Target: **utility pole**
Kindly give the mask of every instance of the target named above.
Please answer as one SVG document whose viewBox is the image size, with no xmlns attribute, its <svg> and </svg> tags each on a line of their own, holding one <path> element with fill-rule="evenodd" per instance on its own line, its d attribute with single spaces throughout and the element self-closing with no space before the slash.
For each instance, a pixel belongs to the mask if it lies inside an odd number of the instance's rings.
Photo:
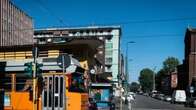
<svg viewBox="0 0 196 110">
<path fill-rule="evenodd" d="M 156 89 L 155 84 L 155 75 L 156 65 L 153 69 L 153 91 L 157 90 Z"/>
</svg>

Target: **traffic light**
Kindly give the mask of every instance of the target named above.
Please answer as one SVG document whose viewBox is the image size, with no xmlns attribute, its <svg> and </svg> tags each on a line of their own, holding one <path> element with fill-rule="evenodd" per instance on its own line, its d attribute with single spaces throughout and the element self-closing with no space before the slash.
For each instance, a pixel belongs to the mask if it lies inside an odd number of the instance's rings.
<svg viewBox="0 0 196 110">
<path fill-rule="evenodd" d="M 5 85 L 4 86 L 5 82 L 5 72 L 6 62 L 0 62 L 0 91 L 3 90 L 3 89 Z M 0 95 L 0 97 L 1 97 L 1 96 Z"/>
<path fill-rule="evenodd" d="M 37 63 L 36 66 L 36 72 L 37 76 L 41 76 L 42 72 L 41 66 L 42 68 L 43 66 L 43 64 L 41 64 Z"/>
<path fill-rule="evenodd" d="M 28 62 L 24 64 L 25 68 L 24 71 L 25 75 L 26 73 L 27 75 L 32 77 L 33 71 L 32 67 L 33 69 L 33 63 L 32 62 Z"/>
</svg>

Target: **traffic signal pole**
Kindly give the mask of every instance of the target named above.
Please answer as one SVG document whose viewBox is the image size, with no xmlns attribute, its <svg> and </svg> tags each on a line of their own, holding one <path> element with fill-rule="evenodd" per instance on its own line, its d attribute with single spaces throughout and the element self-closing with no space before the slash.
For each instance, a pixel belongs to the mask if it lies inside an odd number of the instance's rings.
<svg viewBox="0 0 196 110">
<path fill-rule="evenodd" d="M 63 69 L 62 67 L 63 71 L 63 76 L 65 73 L 65 58 L 63 54 L 62 57 L 62 61 Z M 67 97 L 66 92 L 66 87 L 65 90 L 65 103 L 64 101 L 65 105 L 65 110 L 67 110 L 67 99 L 66 95 Z M 65 78 L 65 88 L 66 86 L 66 76 Z"/>
<path fill-rule="evenodd" d="M 34 57 L 33 68 L 34 72 L 33 70 L 33 110 L 37 110 L 37 90 L 36 92 L 37 83 L 36 70 L 36 68 L 37 64 L 36 66 L 37 62 L 37 58 L 38 54 L 37 56 L 38 51 L 37 53 L 38 49 L 37 51 L 37 46 L 33 47 L 35 48 L 34 52 L 35 51 Z"/>
</svg>

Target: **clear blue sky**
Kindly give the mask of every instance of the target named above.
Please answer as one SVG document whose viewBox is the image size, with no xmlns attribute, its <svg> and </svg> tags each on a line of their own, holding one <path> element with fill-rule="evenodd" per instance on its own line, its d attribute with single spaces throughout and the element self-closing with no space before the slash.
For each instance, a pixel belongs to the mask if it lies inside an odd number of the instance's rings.
<svg viewBox="0 0 196 110">
<path fill-rule="evenodd" d="M 157 67 L 156 72 L 162 67 L 162 62 L 169 56 L 173 56 L 178 58 L 181 62 L 184 58 L 184 36 L 187 26 L 196 27 L 196 6 L 195 8 L 196 2 L 195 0 L 12 0 L 15 4 L 31 16 L 34 20 L 34 28 L 50 27 L 67 26 L 83 26 L 101 24 L 108 25 L 106 24 L 122 25 L 122 31 L 121 48 L 123 53 L 125 53 L 125 46 L 127 41 L 134 41 L 137 43 L 129 45 L 128 54 L 128 58 L 133 60 L 129 62 L 129 69 L 130 77 L 131 81 L 137 81 L 140 70 L 147 67 L 150 68 Z M 177 20 L 181 18 L 184 20 Z"/>
</svg>

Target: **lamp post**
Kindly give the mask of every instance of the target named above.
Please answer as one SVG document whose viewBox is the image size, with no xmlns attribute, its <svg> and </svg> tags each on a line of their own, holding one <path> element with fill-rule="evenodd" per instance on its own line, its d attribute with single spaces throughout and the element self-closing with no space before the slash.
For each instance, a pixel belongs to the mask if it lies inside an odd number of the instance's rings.
<svg viewBox="0 0 196 110">
<path fill-rule="evenodd" d="M 128 89 L 129 78 L 128 65 L 128 45 L 132 43 L 136 43 L 134 41 L 130 41 L 126 43 L 126 83 L 125 87 L 126 85 L 125 89 L 126 87 L 125 93 L 127 97 Z M 126 102 L 127 98 L 126 96 L 125 102 L 127 103 L 127 100 Z"/>
<path fill-rule="evenodd" d="M 128 45 L 132 43 L 136 43 L 134 41 L 130 41 L 126 43 L 126 80 L 127 86 L 128 88 L 129 77 L 128 64 Z"/>
</svg>

